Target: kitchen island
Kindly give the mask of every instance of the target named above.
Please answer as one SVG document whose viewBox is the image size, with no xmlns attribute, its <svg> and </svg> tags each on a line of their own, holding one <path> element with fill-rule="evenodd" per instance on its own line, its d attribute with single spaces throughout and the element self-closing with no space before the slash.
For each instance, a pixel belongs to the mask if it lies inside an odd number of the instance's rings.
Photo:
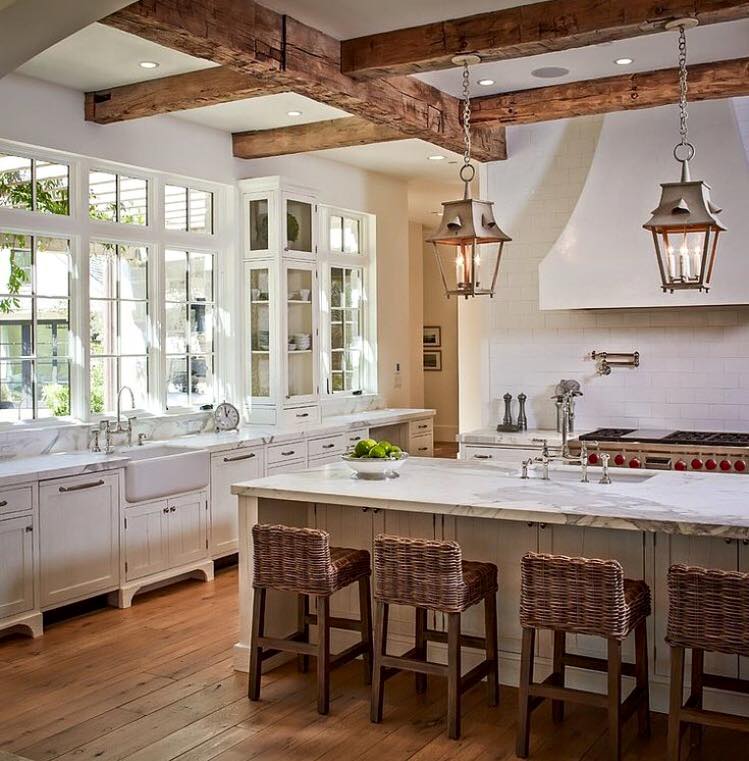
<svg viewBox="0 0 749 761">
<path fill-rule="evenodd" d="M 343 463 L 234 485 L 232 491 L 239 496 L 240 524 L 240 640 L 235 651 L 235 668 L 246 671 L 252 602 L 252 563 L 251 526 L 258 522 L 314 526 L 330 531 L 332 544 L 370 549 L 374 537 L 380 532 L 407 536 L 458 540 L 467 559 L 493 561 L 499 568 L 499 624 L 502 683 L 516 684 L 521 632 L 518 620 L 521 557 L 527 550 L 619 559 L 629 577 L 642 578 L 652 587 L 654 612 L 650 626 L 650 648 L 652 704 L 657 711 L 667 708 L 668 650 L 664 640 L 668 606 L 666 579 L 668 567 L 676 561 L 732 570 L 749 570 L 749 480 L 746 476 L 650 471 L 612 471 L 613 484 L 599 484 L 596 469 L 590 468 L 590 483 L 580 483 L 580 470 L 572 467 L 551 468 L 551 480 L 543 481 L 535 471 L 529 480 L 521 480 L 519 466 L 430 459 L 409 460 L 398 479 L 383 481 L 357 481 Z M 295 604 L 281 596 L 269 597 L 269 622 L 279 635 L 293 630 Z M 394 651 L 408 649 L 413 638 L 412 610 L 394 610 L 390 646 Z M 706 668 L 720 674 L 749 677 L 749 661 L 732 656 L 714 654 L 706 657 Z M 603 656 L 604 641 L 580 635 L 568 637 L 569 648 L 584 655 Z M 352 615 L 357 607 L 354 594 L 345 589 L 332 599 L 332 615 Z M 749 702 L 715 693 L 715 704 L 749 713 Z M 464 625 L 466 633 L 481 634 L 483 623 L 479 611 L 468 611 Z M 551 639 L 541 637 L 538 651 L 540 672 L 549 664 Z M 598 684 L 598 675 L 572 674 L 581 687 Z M 632 657 L 632 642 L 625 643 L 625 656 Z M 431 624 L 442 625 L 437 615 Z"/>
</svg>

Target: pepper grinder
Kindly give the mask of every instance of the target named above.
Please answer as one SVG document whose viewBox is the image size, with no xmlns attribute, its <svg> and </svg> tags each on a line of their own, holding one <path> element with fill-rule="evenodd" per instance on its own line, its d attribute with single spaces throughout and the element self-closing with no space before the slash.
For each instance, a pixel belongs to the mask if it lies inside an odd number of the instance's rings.
<svg viewBox="0 0 749 761">
<path fill-rule="evenodd" d="M 527 395 L 521 392 L 518 396 L 519 407 L 519 411 L 517 423 L 519 429 L 524 431 L 527 430 L 527 418 L 525 408 L 527 397 Z"/>
<path fill-rule="evenodd" d="M 505 414 L 502 420 L 502 426 L 512 427 L 512 394 L 507 393 L 502 397 L 505 401 Z"/>
</svg>

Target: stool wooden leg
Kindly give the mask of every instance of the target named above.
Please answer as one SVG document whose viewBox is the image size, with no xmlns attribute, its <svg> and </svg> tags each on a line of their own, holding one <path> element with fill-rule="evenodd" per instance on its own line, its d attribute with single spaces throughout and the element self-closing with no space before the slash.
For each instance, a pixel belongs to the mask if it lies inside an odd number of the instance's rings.
<svg viewBox="0 0 749 761">
<path fill-rule="evenodd" d="M 565 672 L 564 659 L 566 648 L 566 633 L 562 631 L 554 631 L 553 654 L 553 672 L 556 676 L 557 680 L 557 686 L 564 687 L 565 683 Z M 564 701 L 558 700 L 552 700 L 552 720 L 555 722 L 561 722 L 564 718 Z"/>
<path fill-rule="evenodd" d="M 609 755 L 610 761 L 620 761 L 621 757 L 621 673 L 622 669 L 621 646 L 621 641 L 613 638 L 608 638 L 608 717 L 609 739 Z"/>
<path fill-rule="evenodd" d="M 260 699 L 260 690 L 262 659 L 262 648 L 259 644 L 259 638 L 264 635 L 266 592 L 265 588 L 255 588 L 253 598 L 253 607 L 248 686 L 248 698 L 254 702 Z"/>
<path fill-rule="evenodd" d="M 487 678 L 488 702 L 491 707 L 499 704 L 499 665 L 497 631 L 497 592 L 490 592 L 485 599 L 485 624 L 486 658 L 490 664 L 490 668 Z"/>
<path fill-rule="evenodd" d="M 384 670 L 382 664 L 382 658 L 386 653 L 388 622 L 388 605 L 381 600 L 376 601 L 374 636 L 374 656 L 370 716 L 371 722 L 378 723 L 382 722 L 384 690 Z"/>
<path fill-rule="evenodd" d="M 522 639 L 520 672 L 519 679 L 518 702 L 519 709 L 518 728 L 516 747 L 516 755 L 520 758 L 527 758 L 529 752 L 531 711 L 530 710 L 530 685 L 533 679 L 533 671 L 536 631 L 532 628 L 523 628 Z"/>
<path fill-rule="evenodd" d="M 317 596 L 318 651 L 317 656 L 317 669 L 318 713 L 325 715 L 329 713 L 330 691 L 330 628 L 329 597 L 323 596 Z"/>
<path fill-rule="evenodd" d="M 701 709 L 703 706 L 703 687 L 704 665 L 704 650 L 692 649 L 691 685 L 690 692 L 693 706 Z M 702 725 L 694 724 L 690 724 L 690 745 L 693 747 L 700 747 L 702 739 Z"/>
<path fill-rule="evenodd" d="M 303 642 L 309 642 L 309 626 L 306 621 L 306 617 L 309 612 L 309 597 L 305 594 L 298 594 L 297 599 L 297 630 L 303 637 Z M 298 670 L 302 673 L 307 673 L 309 669 L 309 656 L 305 655 L 297 655 L 297 664 Z"/>
<path fill-rule="evenodd" d="M 681 710 L 683 703 L 684 663 L 684 647 L 671 646 L 671 653 L 670 702 L 668 725 L 668 761 L 680 761 L 681 731 Z"/>
<path fill-rule="evenodd" d="M 461 731 L 461 645 L 460 640 L 461 622 L 459 613 L 449 613 L 448 618 L 448 714 L 447 718 L 448 726 L 448 736 L 452 739 L 459 739 Z"/>
<path fill-rule="evenodd" d="M 427 610 L 424 608 L 415 607 L 415 657 L 418 659 L 426 660 L 427 656 L 427 640 L 426 636 L 427 622 Z M 419 695 L 425 693 L 427 689 L 427 674 L 416 673 L 415 677 L 416 691 Z"/>
<path fill-rule="evenodd" d="M 638 708 L 638 731 L 641 736 L 649 736 L 651 732 L 649 700 L 648 648 L 647 643 L 647 623 L 643 621 L 635 628 L 636 662 L 636 687 L 645 691 Z"/>
<path fill-rule="evenodd" d="M 370 685 L 372 681 L 372 665 L 373 657 L 372 634 L 372 619 L 370 577 L 366 576 L 358 580 L 361 629 L 361 641 L 366 644 L 367 648 L 363 658 L 365 684 Z"/>
</svg>

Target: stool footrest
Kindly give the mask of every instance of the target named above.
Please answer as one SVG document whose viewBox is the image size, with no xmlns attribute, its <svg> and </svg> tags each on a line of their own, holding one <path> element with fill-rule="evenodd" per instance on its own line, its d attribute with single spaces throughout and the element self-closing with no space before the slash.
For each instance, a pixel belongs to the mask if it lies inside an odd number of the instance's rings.
<svg viewBox="0 0 749 761">
<path fill-rule="evenodd" d="M 749 679 L 741 679 L 705 673 L 702 678 L 704 687 L 713 688 L 745 694 L 749 694 Z"/>
<path fill-rule="evenodd" d="M 493 666 L 492 661 L 484 660 L 464 675 L 461 677 L 461 692 L 464 692 L 470 689 L 477 684 L 492 671 Z"/>
<path fill-rule="evenodd" d="M 263 648 L 263 658 L 271 657 L 271 654 L 276 654 L 280 652 L 287 652 L 305 655 L 315 655 L 317 652 L 317 646 L 297 639 L 298 635 L 296 634 L 289 638 L 263 637 L 258 639 L 259 646 Z"/>
<path fill-rule="evenodd" d="M 605 659 L 568 653 L 565 653 L 561 661 L 565 667 L 569 667 L 604 672 L 605 674 L 608 670 L 608 661 Z M 635 664 L 622 662 L 621 667 L 621 671 L 624 676 L 636 677 L 636 668 Z"/>
<path fill-rule="evenodd" d="M 331 656 L 330 661 L 331 668 L 336 668 L 347 663 L 361 655 L 368 653 L 368 644 L 365 642 L 357 642 L 339 653 Z"/>
<path fill-rule="evenodd" d="M 557 679 L 555 674 L 551 674 L 547 679 L 540 683 L 531 683 L 529 687 L 529 695 L 533 697 L 578 703 L 597 707 L 606 708 L 608 705 L 608 697 L 602 694 L 579 690 L 560 686 L 556 683 Z M 537 707 L 540 702 L 532 707 Z"/>
<path fill-rule="evenodd" d="M 461 634 L 460 641 L 461 647 L 465 647 L 482 650 L 486 650 L 486 642 L 485 638 L 469 635 Z M 443 631 L 428 629 L 425 632 L 425 636 L 428 641 L 446 644 L 448 640 L 447 633 Z"/>
<path fill-rule="evenodd" d="M 749 732 L 749 723 L 745 716 L 727 714 L 709 710 L 693 708 L 682 708 L 679 717 L 681 723 L 697 724 L 740 731 Z"/>
<path fill-rule="evenodd" d="M 329 621 L 331 628 L 354 631 L 360 632 L 362 625 L 360 620 L 335 617 L 330 617 Z M 309 625 L 317 625 L 317 616 L 314 614 L 308 614 L 304 616 L 304 624 Z"/>
<path fill-rule="evenodd" d="M 380 661 L 382 665 L 387 668 L 392 668 L 401 671 L 405 670 L 416 673 L 421 673 L 438 676 L 447 676 L 447 666 L 428 661 L 420 660 L 409 656 L 417 655 L 413 650 L 401 656 L 382 656 Z"/>
</svg>

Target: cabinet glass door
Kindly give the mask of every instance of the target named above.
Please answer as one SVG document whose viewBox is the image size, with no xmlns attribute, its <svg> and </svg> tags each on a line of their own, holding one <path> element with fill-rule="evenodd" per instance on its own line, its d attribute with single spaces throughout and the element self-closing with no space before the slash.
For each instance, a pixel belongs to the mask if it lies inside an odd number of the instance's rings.
<svg viewBox="0 0 749 761">
<path fill-rule="evenodd" d="M 313 286 L 314 280 L 312 268 L 290 265 L 285 268 L 286 278 L 287 316 L 286 320 L 287 328 L 287 372 L 287 399 L 297 401 L 304 397 L 312 397 L 316 394 L 315 383 L 315 353 L 317 349 L 315 331 L 314 290 Z"/>
<path fill-rule="evenodd" d="M 271 270 L 267 267 L 249 267 L 248 295 L 250 310 L 250 368 L 251 394 L 254 399 L 271 398 L 271 305 L 272 301 L 271 292 Z"/>
<path fill-rule="evenodd" d="M 276 214 L 271 211 L 274 207 L 271 195 L 262 197 L 248 199 L 248 231 L 249 253 L 266 252 L 273 248 L 275 237 L 273 233 L 274 225 L 277 225 Z"/>
<path fill-rule="evenodd" d="M 330 388 L 332 392 L 354 391 L 362 388 L 363 324 L 363 276 L 361 268 L 330 267 L 330 306 L 331 384 Z"/>
<path fill-rule="evenodd" d="M 284 251 L 291 253 L 314 254 L 314 200 L 301 197 L 285 196 L 284 232 Z"/>
</svg>

